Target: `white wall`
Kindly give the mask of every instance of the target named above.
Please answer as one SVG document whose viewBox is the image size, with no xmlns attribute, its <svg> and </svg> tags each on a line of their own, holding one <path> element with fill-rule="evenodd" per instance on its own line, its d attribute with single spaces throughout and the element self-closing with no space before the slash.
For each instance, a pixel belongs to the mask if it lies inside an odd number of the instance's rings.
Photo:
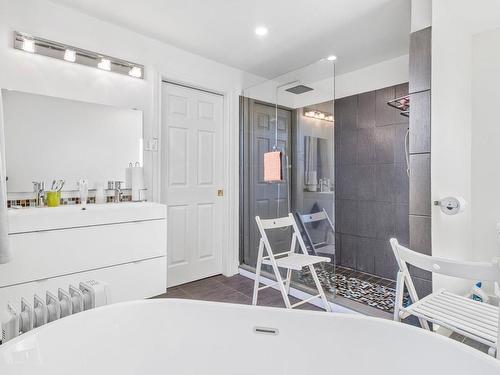
<svg viewBox="0 0 500 375">
<path fill-rule="evenodd" d="M 500 223 L 500 126 L 497 102 L 500 103 L 500 48 L 500 28 L 482 33 L 473 36 L 472 41 L 472 126 L 471 171 L 472 175 L 471 190 L 473 206 L 471 211 L 472 217 L 472 257 L 476 260 L 483 260 L 495 257 L 500 257 L 500 250 L 498 244 L 497 223 Z"/>
<path fill-rule="evenodd" d="M 388 60 L 348 73 L 337 76 L 335 83 L 335 97 L 340 98 L 374 90 L 392 86 L 403 83 L 408 82 L 409 78 L 409 55 L 404 55 L 399 57 Z"/>
<path fill-rule="evenodd" d="M 428 27 L 431 26 L 432 20 L 432 0 L 412 0 L 411 3 L 411 27 L 410 25 L 411 32 L 415 32 Z"/>
<path fill-rule="evenodd" d="M 482 220 L 483 213 L 476 204 L 472 192 L 476 186 L 490 183 L 491 179 L 472 179 L 473 167 L 471 162 L 472 152 L 471 139 L 474 138 L 476 123 L 471 122 L 473 97 L 482 90 L 478 87 L 472 92 L 473 67 L 472 62 L 472 35 L 490 28 L 500 26 L 500 3 L 495 0 L 470 1 L 466 0 L 439 0 L 432 3 L 432 130 L 431 187 L 432 201 L 449 195 L 462 196 L 469 204 L 468 209 L 458 216 L 445 216 L 437 208 L 433 208 L 432 219 L 432 241 L 433 255 L 457 259 L 484 259 L 489 257 L 492 251 L 497 251 L 496 243 L 486 243 L 480 248 L 474 248 L 474 236 L 472 220 Z M 447 287 L 461 292 L 470 287 L 469 283 L 435 277 L 433 281 L 433 289 Z M 485 154 L 492 156 L 491 150 L 485 149 Z M 490 222 L 487 226 L 494 232 Z"/>
<path fill-rule="evenodd" d="M 75 11 L 52 3 L 46 0 L 0 0 L 0 87 L 53 96 L 130 108 L 137 108 L 144 111 L 144 135 L 146 140 L 153 137 L 159 137 L 160 76 L 228 94 L 227 99 L 226 117 L 230 125 L 225 138 L 227 142 L 231 139 L 231 157 L 227 157 L 226 171 L 238 169 L 238 96 L 242 88 L 258 79 L 241 71 L 215 62 Z M 23 52 L 12 48 L 14 30 L 30 33 L 40 37 L 61 42 L 146 65 L 146 80 L 141 80 Z M 159 200 L 159 161 L 157 152 L 146 152 L 144 159 L 147 183 L 154 200 Z M 237 203 L 228 207 L 231 217 L 237 217 L 238 181 L 237 174 L 228 182 L 229 200 Z M 237 253 L 236 223 L 227 242 L 234 248 L 234 258 L 228 262 L 236 273 Z"/>
</svg>

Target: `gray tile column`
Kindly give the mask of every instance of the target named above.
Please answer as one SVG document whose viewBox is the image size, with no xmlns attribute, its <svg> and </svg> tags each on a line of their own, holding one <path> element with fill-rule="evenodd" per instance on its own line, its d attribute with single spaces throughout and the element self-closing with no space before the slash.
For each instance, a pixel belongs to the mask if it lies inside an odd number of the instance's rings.
<svg viewBox="0 0 500 375">
<path fill-rule="evenodd" d="M 343 266 L 395 280 L 397 265 L 389 243 L 390 237 L 397 237 L 403 245 L 409 246 L 409 181 L 406 171 L 404 147 L 405 135 L 408 129 L 408 118 L 400 115 L 398 111 L 386 104 L 390 100 L 408 94 L 408 84 L 401 84 L 335 100 L 335 141 L 336 149 L 335 172 L 337 240 L 336 245 L 339 263 Z"/>
<path fill-rule="evenodd" d="M 410 36 L 410 78 L 409 82 L 410 100 L 409 139 L 410 167 L 409 198 L 409 233 L 411 249 L 428 255 L 432 255 L 431 242 L 431 159 L 431 27 L 414 32 Z M 423 297 L 432 291 L 432 284 L 431 273 L 413 267 L 409 268 L 419 296 Z"/>
</svg>

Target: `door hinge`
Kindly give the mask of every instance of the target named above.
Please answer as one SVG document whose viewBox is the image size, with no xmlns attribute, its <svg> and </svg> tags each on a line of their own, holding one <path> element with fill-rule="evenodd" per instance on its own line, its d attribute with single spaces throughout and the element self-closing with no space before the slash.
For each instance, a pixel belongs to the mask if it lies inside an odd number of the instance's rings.
<svg viewBox="0 0 500 375">
<path fill-rule="evenodd" d="M 217 194 L 220 198 L 221 197 L 225 194 L 224 193 L 223 189 L 219 189 L 217 192 Z"/>
</svg>

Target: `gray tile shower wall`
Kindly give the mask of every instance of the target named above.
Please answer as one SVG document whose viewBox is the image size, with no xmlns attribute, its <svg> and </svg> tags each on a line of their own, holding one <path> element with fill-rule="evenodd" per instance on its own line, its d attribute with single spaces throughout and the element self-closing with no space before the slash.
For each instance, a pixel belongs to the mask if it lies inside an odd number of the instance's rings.
<svg viewBox="0 0 500 375">
<path fill-rule="evenodd" d="M 402 84 L 335 100 L 335 111 L 336 178 L 335 183 L 336 194 L 337 252 L 340 265 L 395 280 L 397 266 L 389 244 L 389 239 L 395 236 L 404 244 L 409 245 L 409 182 L 406 172 L 404 140 L 408 127 L 408 119 L 387 105 L 387 101 L 408 94 L 408 84 Z"/>
<path fill-rule="evenodd" d="M 409 84 L 410 92 L 410 133 L 409 141 L 410 163 L 410 184 L 409 188 L 410 194 L 409 206 L 410 221 L 409 219 L 410 248 L 423 254 L 431 255 L 431 212 L 432 206 L 431 191 L 431 51 L 432 31 L 430 27 L 415 32 L 410 35 L 410 63 L 409 68 L 410 80 Z M 411 266 L 410 271 L 419 296 L 424 297 L 432 291 L 432 278 L 430 273 Z"/>
</svg>

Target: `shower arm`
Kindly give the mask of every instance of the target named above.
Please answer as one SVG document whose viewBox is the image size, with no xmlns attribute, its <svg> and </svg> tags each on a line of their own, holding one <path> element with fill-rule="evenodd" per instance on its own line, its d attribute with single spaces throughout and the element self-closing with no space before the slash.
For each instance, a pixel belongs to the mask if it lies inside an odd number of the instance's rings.
<svg viewBox="0 0 500 375">
<path fill-rule="evenodd" d="M 295 80 L 287 83 L 276 86 L 275 93 L 275 140 L 273 148 L 274 151 L 278 151 L 278 126 L 277 128 L 278 120 L 278 92 L 280 88 L 294 84 L 299 82 L 299 80 Z M 290 210 L 290 186 L 289 175 L 289 161 L 288 156 L 289 155 L 285 154 L 286 168 L 286 176 L 287 196 L 288 210 Z M 278 182 L 277 186 L 278 192 L 277 190 L 278 195 L 277 204 L 277 210 L 276 217 L 279 217 L 280 207 L 280 185 Z"/>
<path fill-rule="evenodd" d="M 275 89 L 275 140 L 273 148 L 274 152 L 278 150 L 278 144 L 277 146 L 278 138 L 278 130 L 277 126 L 278 120 L 278 93 L 279 89 L 290 85 L 295 84 L 300 82 L 299 80 L 295 80 L 279 85 L 277 85 Z"/>
</svg>

